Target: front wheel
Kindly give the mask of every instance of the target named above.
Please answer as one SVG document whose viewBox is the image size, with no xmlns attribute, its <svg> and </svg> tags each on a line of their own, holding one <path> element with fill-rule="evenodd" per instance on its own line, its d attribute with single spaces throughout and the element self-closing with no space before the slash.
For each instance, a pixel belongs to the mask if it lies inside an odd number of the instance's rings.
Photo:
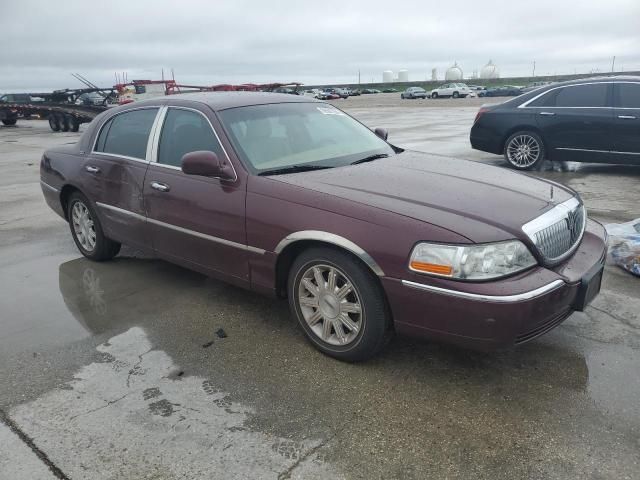
<svg viewBox="0 0 640 480">
<path fill-rule="evenodd" d="M 431 95 L 432 100 L 433 99 L 437 99 L 438 98 L 438 94 L 437 92 L 433 92 Z"/>
<path fill-rule="evenodd" d="M 2 123 L 6 126 L 11 126 L 16 125 L 17 121 L 17 118 L 6 118 L 2 120 Z"/>
<path fill-rule="evenodd" d="M 505 143 L 504 152 L 504 156 L 508 163 L 514 168 L 520 170 L 529 170 L 537 167 L 543 162 L 545 154 L 543 141 L 537 133 L 529 131 L 520 131 L 511 135 Z"/>
<path fill-rule="evenodd" d="M 357 259 L 345 252 L 328 248 L 315 248 L 304 251 L 296 258 L 289 273 L 288 284 L 288 295 L 291 310 L 309 341 L 319 350 L 328 355 L 344 361 L 355 362 L 365 360 L 373 356 L 383 348 L 391 333 L 390 327 L 391 320 L 381 285 L 368 269 Z"/>
<path fill-rule="evenodd" d="M 86 257 L 92 260 L 99 261 L 109 260 L 116 256 L 120 249 L 121 244 L 113 241 L 105 236 L 99 220 L 91 204 L 85 196 L 78 192 L 72 194 L 69 200 L 67 208 L 67 215 L 73 239 L 81 253 Z"/>
<path fill-rule="evenodd" d="M 455 93 L 454 91 L 452 97 L 455 98 L 459 98 L 460 94 L 459 96 L 459 92 L 456 91 Z"/>
</svg>

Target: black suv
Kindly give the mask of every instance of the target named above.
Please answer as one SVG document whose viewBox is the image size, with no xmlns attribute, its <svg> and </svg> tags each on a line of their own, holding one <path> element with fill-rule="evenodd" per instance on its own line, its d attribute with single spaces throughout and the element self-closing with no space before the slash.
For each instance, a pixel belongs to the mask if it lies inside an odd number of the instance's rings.
<svg viewBox="0 0 640 480">
<path fill-rule="evenodd" d="M 472 148 L 498 154 L 503 154 L 508 163 L 516 169 L 532 169 L 540 165 L 545 158 L 552 160 L 640 165 L 640 76 L 610 76 L 585 79 L 553 84 L 540 88 L 498 105 L 482 106 L 478 113 L 470 133 Z"/>
</svg>

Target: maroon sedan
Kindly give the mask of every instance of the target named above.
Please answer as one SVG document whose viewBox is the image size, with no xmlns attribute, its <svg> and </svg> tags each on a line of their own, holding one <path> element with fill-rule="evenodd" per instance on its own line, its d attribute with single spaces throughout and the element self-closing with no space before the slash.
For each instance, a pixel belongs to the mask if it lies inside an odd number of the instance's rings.
<svg viewBox="0 0 640 480">
<path fill-rule="evenodd" d="M 605 229 L 588 219 L 579 195 L 564 186 L 483 164 L 401 150 L 387 142 L 384 129 L 373 132 L 334 106 L 304 97 L 268 93 L 224 92 L 164 97 L 111 109 L 95 119 L 76 145 L 51 149 L 44 154 L 41 164 L 41 188 L 50 207 L 68 221 L 73 239 L 82 255 L 97 261 L 113 258 L 124 243 L 239 286 L 288 299 L 294 316 L 310 341 L 324 353 L 349 361 L 366 359 L 380 350 L 394 330 L 486 350 L 524 343 L 554 328 L 574 311 L 581 310 L 599 291 L 606 248 Z"/>
</svg>

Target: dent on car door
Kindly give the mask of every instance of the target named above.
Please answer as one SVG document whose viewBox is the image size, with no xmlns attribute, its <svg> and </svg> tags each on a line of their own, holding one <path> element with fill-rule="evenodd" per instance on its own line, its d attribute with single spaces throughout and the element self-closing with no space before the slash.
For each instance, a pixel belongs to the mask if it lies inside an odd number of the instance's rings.
<svg viewBox="0 0 640 480">
<path fill-rule="evenodd" d="M 160 255 L 230 281 L 248 282 L 248 269 L 245 224 L 245 202 L 246 190 L 241 182 L 186 174 L 181 171 L 181 159 L 184 154 L 195 151 L 211 151 L 220 157 L 227 155 L 209 120 L 204 113 L 197 110 L 175 107 L 170 107 L 166 110 L 158 139 L 154 161 L 150 164 L 144 187 L 145 204 L 153 247 Z"/>
<path fill-rule="evenodd" d="M 615 161 L 636 164 L 640 164 L 640 83 L 636 82 L 616 82 L 614 85 L 614 117 L 615 127 L 613 155 Z"/>
<path fill-rule="evenodd" d="M 610 83 L 590 83 L 551 89 L 527 106 L 536 109 L 537 122 L 544 140 L 548 155 L 551 159 L 579 161 L 608 161 L 613 144 L 611 137 L 613 126 L 613 115 L 611 95 L 612 91 Z"/>
<path fill-rule="evenodd" d="M 129 110 L 111 117 L 101 126 L 91 152 L 87 157 L 81 171 L 83 190 L 96 205 L 100 214 L 105 232 L 112 239 L 144 248 L 150 247 L 146 231 L 143 192 L 144 179 L 148 164 L 147 157 L 150 144 L 150 133 L 159 111 L 158 107 Z"/>
</svg>

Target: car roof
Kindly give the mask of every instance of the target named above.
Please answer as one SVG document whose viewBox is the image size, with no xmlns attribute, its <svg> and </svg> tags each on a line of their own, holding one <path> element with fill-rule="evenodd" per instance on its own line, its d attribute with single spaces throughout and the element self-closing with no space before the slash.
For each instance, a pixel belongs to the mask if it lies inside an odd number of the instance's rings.
<svg viewBox="0 0 640 480">
<path fill-rule="evenodd" d="M 557 88 L 559 86 L 578 84 L 585 83 L 596 83 L 618 81 L 633 81 L 640 82 L 640 76 L 624 75 L 610 75 L 608 76 L 600 76 L 588 77 L 561 82 L 554 83 L 548 86 L 553 88 Z"/>
<path fill-rule="evenodd" d="M 134 108 L 142 106 L 163 104 L 164 105 L 184 105 L 184 101 L 205 104 L 216 111 L 239 107 L 280 103 L 310 103 L 318 101 L 309 97 L 282 93 L 262 92 L 230 91 L 223 92 L 201 92 L 170 95 L 142 101 L 133 102 L 126 105 Z"/>
</svg>

